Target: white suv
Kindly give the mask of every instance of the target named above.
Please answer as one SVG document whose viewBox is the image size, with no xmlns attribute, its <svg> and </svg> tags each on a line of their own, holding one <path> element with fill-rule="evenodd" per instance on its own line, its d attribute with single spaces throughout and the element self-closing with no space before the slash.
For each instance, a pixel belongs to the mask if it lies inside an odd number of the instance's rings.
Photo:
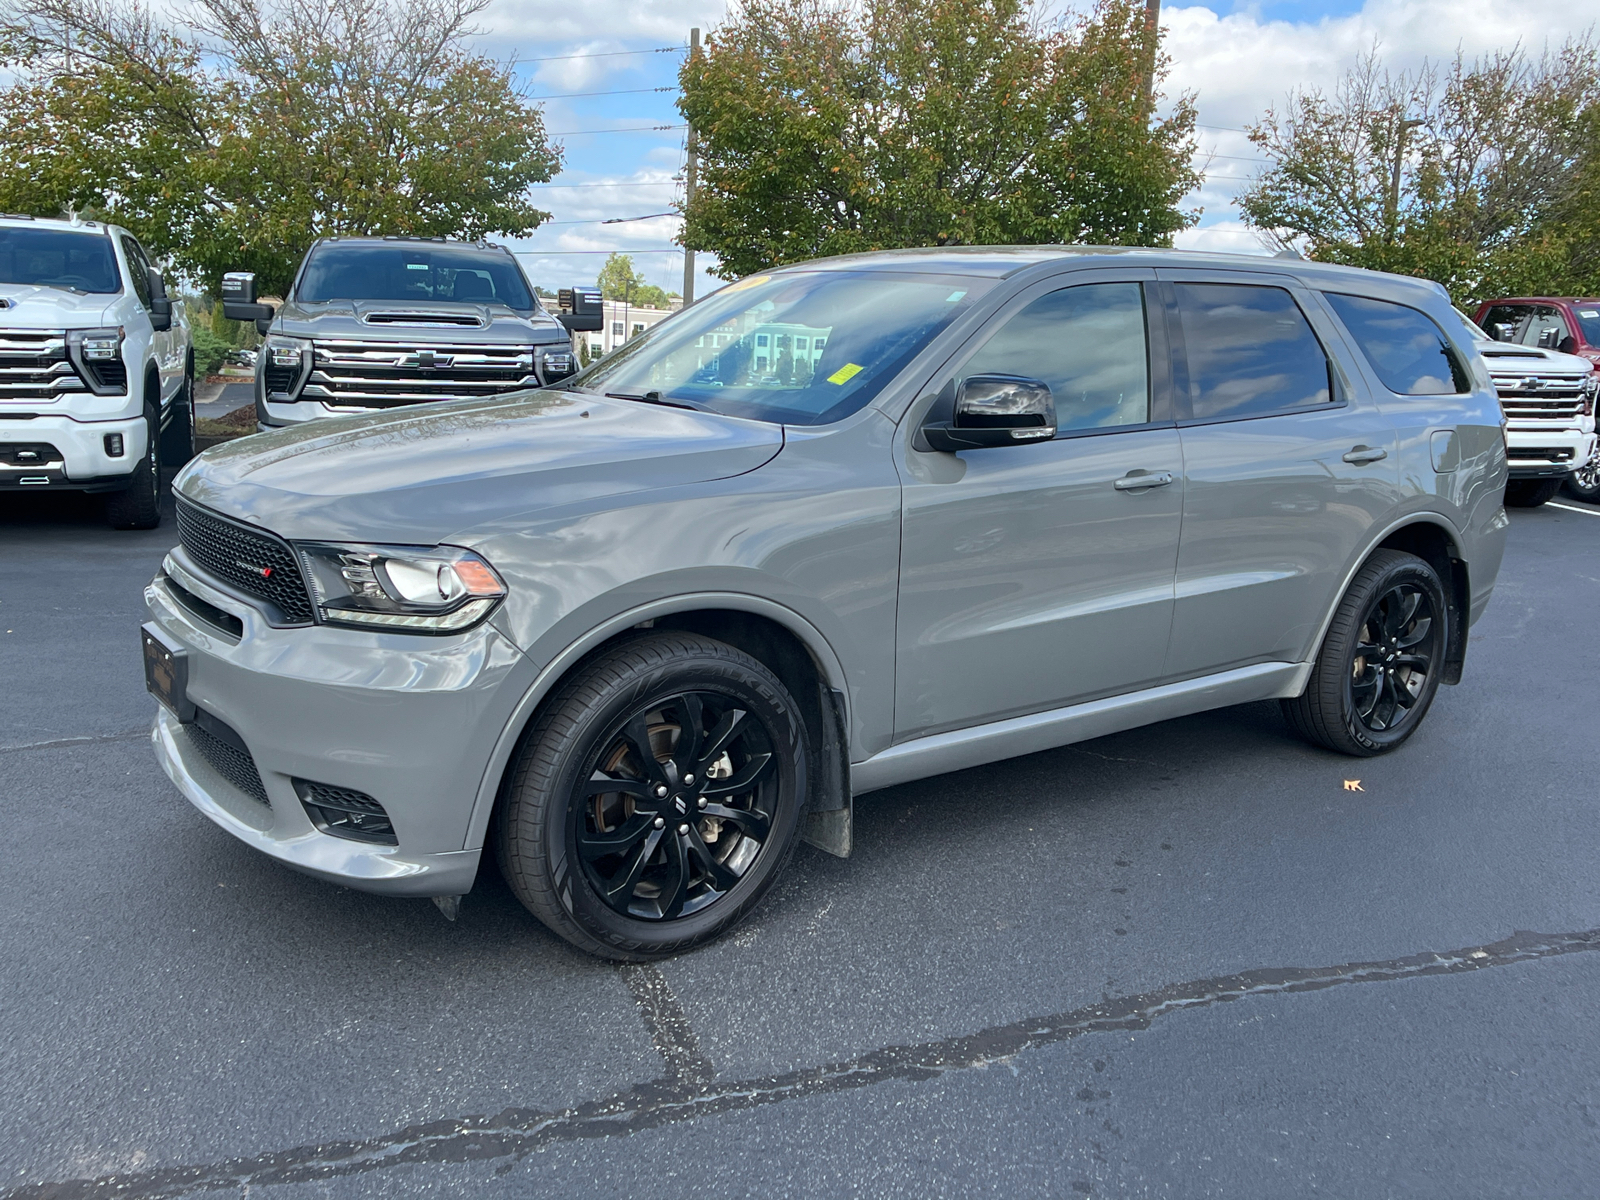
<svg viewBox="0 0 1600 1200">
<path fill-rule="evenodd" d="M 160 522 L 160 465 L 180 465 L 193 456 L 193 358 L 188 321 L 136 239 L 124 229 L 98 222 L 39 219 L 0 215 L 0 489 L 73 490 L 106 493 L 107 518 L 116 528 L 153 528 Z"/>
</svg>

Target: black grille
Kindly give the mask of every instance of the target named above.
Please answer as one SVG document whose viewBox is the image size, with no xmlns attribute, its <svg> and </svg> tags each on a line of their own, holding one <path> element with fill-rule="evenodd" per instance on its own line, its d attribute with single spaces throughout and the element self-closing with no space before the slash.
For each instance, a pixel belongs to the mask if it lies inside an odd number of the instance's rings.
<svg viewBox="0 0 1600 1200">
<path fill-rule="evenodd" d="M 95 381 L 101 388 L 125 392 L 127 387 L 127 372 L 125 364 L 121 361 L 113 361 L 95 360 L 86 364 Z"/>
<path fill-rule="evenodd" d="M 274 606 L 285 622 L 292 624 L 311 623 L 313 616 L 312 602 L 298 566 L 287 544 L 273 535 L 221 519 L 180 498 L 176 507 L 181 545 L 196 565 L 219 579 Z"/>
<path fill-rule="evenodd" d="M 264 368 L 265 390 L 272 395 L 285 395 L 290 393 L 300 371 L 299 366 L 280 366 L 273 363 L 270 358 Z"/>
<path fill-rule="evenodd" d="M 268 798 L 258 770 L 251 755 L 231 728 L 208 714 L 199 711 L 196 722 L 184 727 L 197 748 L 213 769 L 234 787 L 259 803 L 268 805 Z"/>
<path fill-rule="evenodd" d="M 243 628 L 242 621 L 237 617 L 215 606 L 190 592 L 170 576 L 163 575 L 174 598 L 193 615 L 236 640 L 242 638 Z"/>
<path fill-rule="evenodd" d="M 47 443 L 0 443 L 0 463 L 21 468 L 37 468 L 64 461 L 61 452 L 54 446 Z"/>
<path fill-rule="evenodd" d="M 328 834 L 355 840 L 396 846 L 397 840 L 392 823 L 381 804 L 365 793 L 325 783 L 296 779 L 295 786 L 308 815 L 319 829 Z"/>
</svg>

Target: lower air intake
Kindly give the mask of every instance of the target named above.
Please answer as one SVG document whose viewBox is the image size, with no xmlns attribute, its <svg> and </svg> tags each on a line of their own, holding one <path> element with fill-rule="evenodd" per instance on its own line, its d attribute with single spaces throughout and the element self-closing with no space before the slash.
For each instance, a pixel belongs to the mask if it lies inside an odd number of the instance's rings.
<svg viewBox="0 0 1600 1200">
<path fill-rule="evenodd" d="M 294 783 L 306 812 L 318 829 L 330 835 L 377 844 L 397 845 L 397 838 L 391 821 L 381 804 L 365 793 L 329 784 L 295 778 Z"/>
<path fill-rule="evenodd" d="M 269 803 L 266 791 L 252 756 L 232 729 L 208 714 L 198 714 L 196 722 L 184 726 L 191 740 L 211 767 L 231 785 L 264 806 Z"/>
</svg>

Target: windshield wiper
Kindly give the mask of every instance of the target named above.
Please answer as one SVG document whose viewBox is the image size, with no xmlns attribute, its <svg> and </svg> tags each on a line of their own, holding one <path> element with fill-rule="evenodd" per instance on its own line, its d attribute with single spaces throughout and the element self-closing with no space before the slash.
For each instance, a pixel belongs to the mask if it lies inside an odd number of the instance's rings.
<svg viewBox="0 0 1600 1200">
<path fill-rule="evenodd" d="M 665 399 L 658 390 L 651 390 L 640 394 L 616 393 L 604 393 L 609 398 L 615 398 L 689 410 L 703 412 L 708 411 L 698 405 L 682 401 Z"/>
</svg>

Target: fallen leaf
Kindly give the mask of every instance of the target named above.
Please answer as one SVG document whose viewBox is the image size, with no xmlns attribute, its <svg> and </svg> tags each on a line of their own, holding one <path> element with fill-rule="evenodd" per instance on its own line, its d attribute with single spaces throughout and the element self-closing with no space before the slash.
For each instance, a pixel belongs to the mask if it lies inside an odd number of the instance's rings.
<svg viewBox="0 0 1600 1200">
<path fill-rule="evenodd" d="M 1344 791 L 1355 791 L 1359 792 L 1364 790 L 1361 786 L 1361 780 L 1343 780 Z"/>
</svg>

